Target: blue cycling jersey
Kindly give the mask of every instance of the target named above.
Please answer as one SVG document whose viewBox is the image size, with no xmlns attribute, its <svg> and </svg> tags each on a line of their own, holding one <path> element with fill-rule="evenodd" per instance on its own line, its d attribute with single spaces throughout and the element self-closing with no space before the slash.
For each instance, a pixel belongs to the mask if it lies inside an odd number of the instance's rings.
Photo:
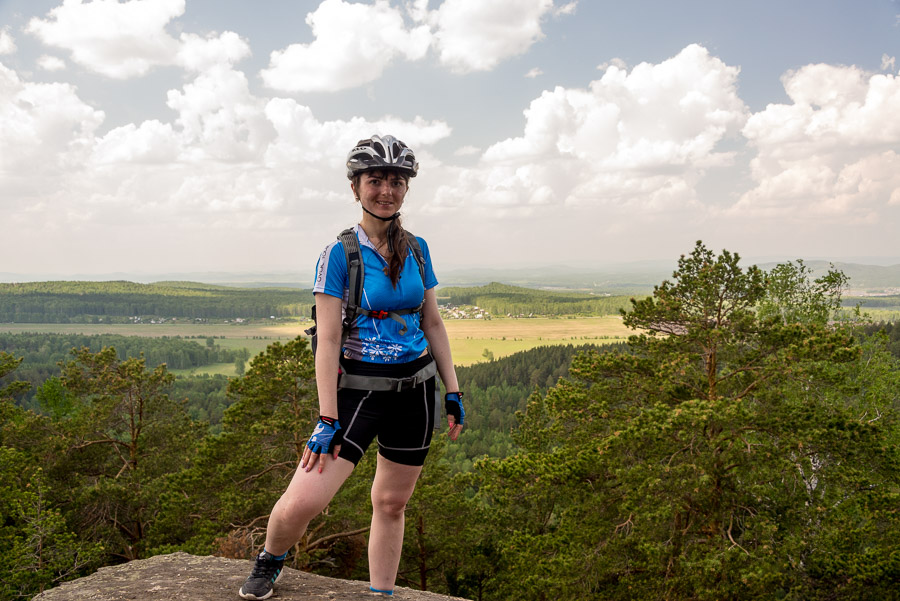
<svg viewBox="0 0 900 601">
<path fill-rule="evenodd" d="M 388 263 L 377 251 L 363 229 L 357 225 L 353 228 L 359 241 L 364 268 L 364 284 L 360 302 L 361 307 L 370 310 L 393 311 L 417 307 L 421 303 L 426 289 L 434 288 L 438 283 L 433 271 L 428 246 L 422 238 L 416 237 L 423 251 L 425 283 L 423 284 L 413 252 L 409 248 L 396 289 L 385 271 Z M 420 312 L 401 315 L 407 326 L 406 335 L 400 335 L 401 325 L 393 319 L 377 319 L 361 314 L 357 315 L 343 348 L 344 357 L 374 363 L 403 363 L 415 360 L 424 351 L 428 344 L 420 325 Z M 325 248 L 318 260 L 313 292 L 326 294 L 342 299 L 345 311 L 349 294 L 348 275 L 346 257 L 341 242 L 337 239 Z"/>
</svg>

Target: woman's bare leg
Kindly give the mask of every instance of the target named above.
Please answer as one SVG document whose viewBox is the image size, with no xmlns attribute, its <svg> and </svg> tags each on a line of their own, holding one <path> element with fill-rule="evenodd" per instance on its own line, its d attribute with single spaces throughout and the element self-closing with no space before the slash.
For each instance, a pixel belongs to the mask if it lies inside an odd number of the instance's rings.
<svg viewBox="0 0 900 601">
<path fill-rule="evenodd" d="M 373 588 L 381 590 L 393 590 L 401 556 L 404 533 L 405 510 L 423 466 L 410 466 L 397 463 L 384 458 L 378 454 L 376 472 L 371 492 L 373 507 L 373 512 L 369 542 L 369 555 L 370 583 Z"/>
<path fill-rule="evenodd" d="M 311 520 L 325 508 L 354 469 L 354 464 L 346 459 L 339 458 L 329 461 L 328 467 L 321 472 L 315 469 L 308 472 L 298 467 L 287 489 L 275 505 L 269 518 L 265 548 L 270 553 L 277 556 L 287 552 L 302 536 Z"/>
</svg>

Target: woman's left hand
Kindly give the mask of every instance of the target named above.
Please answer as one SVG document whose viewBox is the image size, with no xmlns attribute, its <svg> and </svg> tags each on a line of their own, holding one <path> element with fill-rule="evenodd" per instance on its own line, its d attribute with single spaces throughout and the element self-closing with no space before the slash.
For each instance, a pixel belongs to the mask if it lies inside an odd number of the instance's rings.
<svg viewBox="0 0 900 601">
<path fill-rule="evenodd" d="M 449 426 L 449 430 L 448 435 L 452 441 L 456 441 L 463 428 L 465 419 L 465 411 L 463 407 L 462 400 L 463 393 L 459 392 L 450 392 L 445 395 L 445 407 L 447 414 Z"/>
</svg>

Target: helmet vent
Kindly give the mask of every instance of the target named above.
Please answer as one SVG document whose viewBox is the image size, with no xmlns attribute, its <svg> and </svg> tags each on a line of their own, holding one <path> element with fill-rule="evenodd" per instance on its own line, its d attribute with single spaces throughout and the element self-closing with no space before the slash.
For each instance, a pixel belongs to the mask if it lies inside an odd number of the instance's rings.
<svg viewBox="0 0 900 601">
<path fill-rule="evenodd" d="M 401 171 L 408 177 L 415 177 L 418 170 L 418 163 L 412 150 L 401 141 L 391 136 L 379 136 L 375 135 L 368 139 L 360 140 L 347 156 L 347 177 L 351 179 L 356 175 L 369 170 L 391 169 Z"/>
</svg>

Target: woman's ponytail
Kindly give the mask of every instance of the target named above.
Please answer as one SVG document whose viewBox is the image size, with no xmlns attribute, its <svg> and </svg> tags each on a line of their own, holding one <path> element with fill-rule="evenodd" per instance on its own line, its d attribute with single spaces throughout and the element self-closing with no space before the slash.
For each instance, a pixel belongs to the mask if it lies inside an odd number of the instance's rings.
<svg viewBox="0 0 900 601">
<path fill-rule="evenodd" d="M 394 220 L 392 220 L 388 229 L 388 249 L 390 253 L 390 258 L 387 269 L 387 275 L 390 277 L 393 287 L 396 288 L 405 262 L 408 251 L 408 243 L 406 233 L 402 226 L 399 214 Z"/>
</svg>

